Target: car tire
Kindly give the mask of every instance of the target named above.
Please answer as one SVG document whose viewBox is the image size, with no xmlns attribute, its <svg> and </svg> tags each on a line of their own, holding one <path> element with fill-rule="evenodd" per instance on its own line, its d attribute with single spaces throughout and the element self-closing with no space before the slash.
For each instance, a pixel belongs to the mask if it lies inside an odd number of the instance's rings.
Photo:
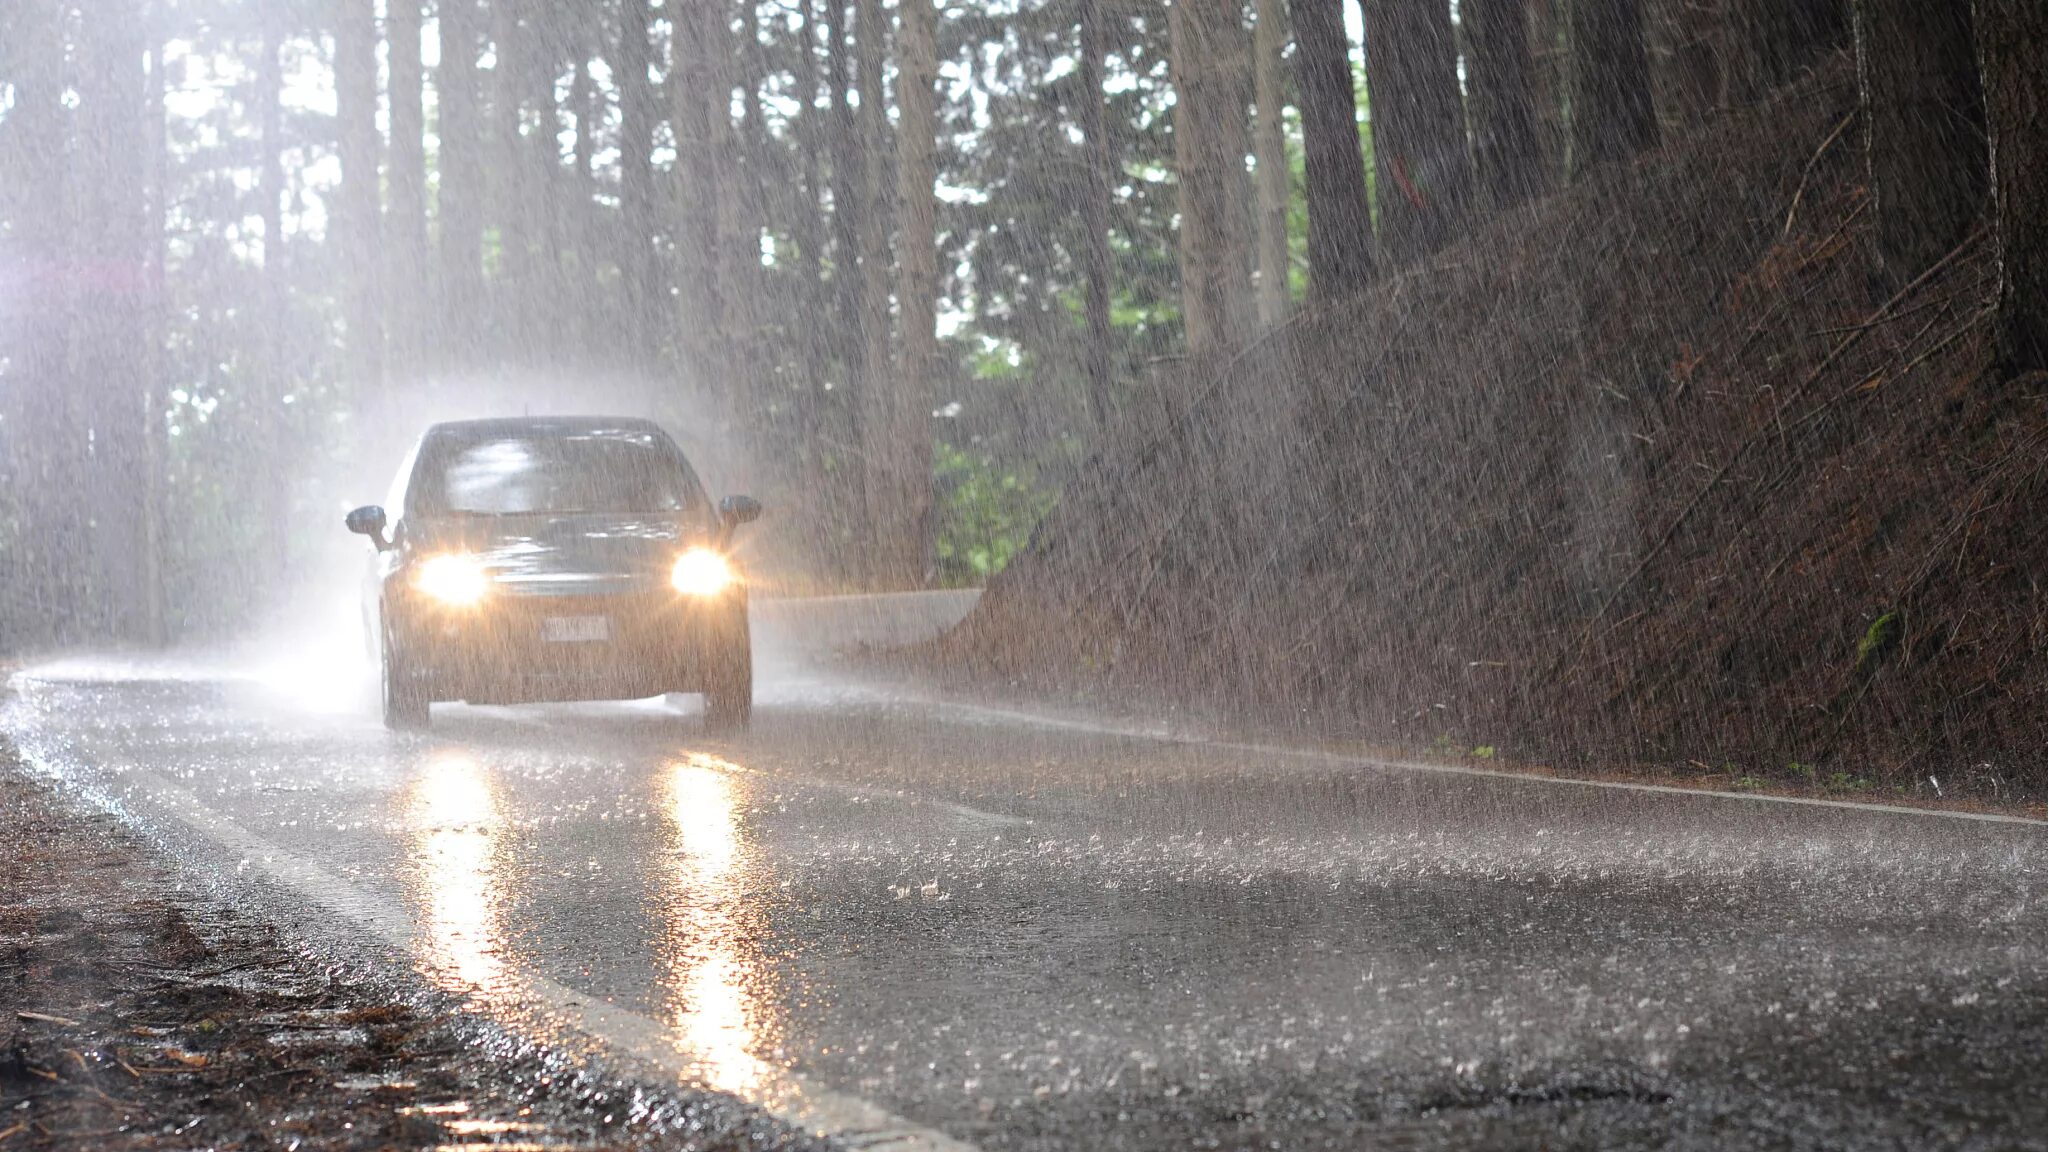
<svg viewBox="0 0 2048 1152">
<path fill-rule="evenodd" d="M 746 617 L 741 615 L 735 638 L 728 643 L 726 652 L 717 659 L 710 672 L 709 685 L 705 693 L 705 723 L 708 730 L 721 733 L 744 732 L 750 725 L 753 702 L 753 680 L 750 636 Z"/>
<path fill-rule="evenodd" d="M 385 727 L 393 731 L 419 731 L 427 729 L 431 722 L 430 702 L 424 686 L 411 674 L 401 650 L 386 628 L 381 646 L 381 686 L 382 716 Z"/>
</svg>

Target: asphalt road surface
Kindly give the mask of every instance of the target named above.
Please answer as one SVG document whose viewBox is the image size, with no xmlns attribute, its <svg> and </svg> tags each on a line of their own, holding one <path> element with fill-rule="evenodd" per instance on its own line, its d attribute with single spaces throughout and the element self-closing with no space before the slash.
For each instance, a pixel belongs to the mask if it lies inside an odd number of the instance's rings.
<svg viewBox="0 0 2048 1152">
<path fill-rule="evenodd" d="M 395 984 L 429 981 L 511 1032 L 688 1094 L 705 1091 L 856 1145 L 899 1149 L 2048 1147 L 2048 827 L 1502 779 L 1090 730 L 784 675 L 770 681 L 749 737 L 709 739 L 690 707 L 439 708 L 431 735 L 394 737 L 378 728 L 353 670 L 311 657 L 266 663 L 70 661 L 19 674 L 1 722 L 38 769 L 133 821 L 210 877 L 331 949 L 356 949 Z"/>
</svg>

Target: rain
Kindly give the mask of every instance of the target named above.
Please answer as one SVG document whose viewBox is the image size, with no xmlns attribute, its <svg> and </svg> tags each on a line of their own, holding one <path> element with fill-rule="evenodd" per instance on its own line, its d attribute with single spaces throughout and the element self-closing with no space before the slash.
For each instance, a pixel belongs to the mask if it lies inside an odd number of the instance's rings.
<svg viewBox="0 0 2048 1152">
<path fill-rule="evenodd" d="M 633 1149 L 2048 1148 L 2048 5 L 2014 0 L 0 0 L 0 1150 L 290 1147 Z"/>
</svg>

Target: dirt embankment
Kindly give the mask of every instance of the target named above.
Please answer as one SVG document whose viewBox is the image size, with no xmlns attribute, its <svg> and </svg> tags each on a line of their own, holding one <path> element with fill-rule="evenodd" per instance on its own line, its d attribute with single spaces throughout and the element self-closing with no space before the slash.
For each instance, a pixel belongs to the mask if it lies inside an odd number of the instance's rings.
<svg viewBox="0 0 2048 1152">
<path fill-rule="evenodd" d="M 2001 380 L 1992 370 L 1985 309 L 1993 301 L 1994 255 L 1980 236 L 1908 286 L 1874 273 L 1850 62 L 1838 60 L 1777 100 L 1504 220 L 1363 298 L 1303 315 L 1227 364 L 1186 373 L 1152 415 L 1132 418 L 937 657 L 942 666 L 1046 693 L 1118 692 L 1417 748 L 1488 748 L 1552 764 L 1644 765 L 1801 780 L 1842 791 L 2040 792 L 2048 779 L 2048 379 Z"/>
<path fill-rule="evenodd" d="M 557 1149 L 727 1149 L 813 1146 L 785 1134 L 694 1131 L 686 1111 L 658 1107 L 626 1090 L 593 1092 L 534 1058 L 488 1056 L 437 1010 L 379 996 L 279 945 L 271 930 L 181 892 L 170 875 L 109 821 L 70 815 L 24 777 L 0 745 L 0 1151 L 35 1150 L 454 1148 L 497 1145 Z"/>
</svg>

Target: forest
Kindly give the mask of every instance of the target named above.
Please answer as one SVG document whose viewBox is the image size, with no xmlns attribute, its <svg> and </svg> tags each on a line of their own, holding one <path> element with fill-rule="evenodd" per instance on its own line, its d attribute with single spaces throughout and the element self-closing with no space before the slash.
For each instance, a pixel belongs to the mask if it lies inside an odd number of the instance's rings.
<svg viewBox="0 0 2048 1152">
<path fill-rule="evenodd" d="M 307 572 L 336 565 L 338 509 L 376 492 L 424 419 L 498 411 L 620 409 L 669 421 L 720 490 L 753 490 L 772 510 L 754 564 L 776 592 L 993 584 L 983 610 L 939 657 L 990 675 L 1078 691 L 1140 690 L 1474 746 L 1482 740 L 1667 759 L 1711 745 L 1778 762 L 1885 740 L 1961 760 L 2039 740 L 2046 609 L 2038 583 L 2048 291 L 2048 10 L 2030 0 L 11 0 L 0 9 L 0 649 L 218 638 Z"/>
</svg>

